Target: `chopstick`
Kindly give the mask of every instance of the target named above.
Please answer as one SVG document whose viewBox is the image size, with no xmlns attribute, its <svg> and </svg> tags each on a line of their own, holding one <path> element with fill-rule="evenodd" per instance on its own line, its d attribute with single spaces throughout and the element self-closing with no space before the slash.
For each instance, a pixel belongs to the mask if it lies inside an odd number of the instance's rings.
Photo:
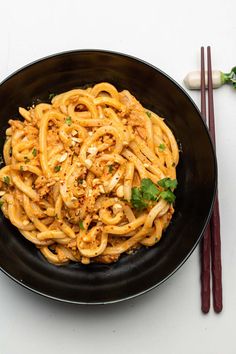
<svg viewBox="0 0 236 354">
<path fill-rule="evenodd" d="M 213 284 L 213 303 L 214 309 L 217 313 L 221 312 L 223 307 L 222 300 L 222 276 L 221 253 L 221 249 L 220 226 L 219 203 L 218 196 L 218 191 L 216 191 L 216 195 L 215 202 L 211 219 L 210 224 L 211 228 L 212 244 L 212 262 Z M 214 146 L 216 150 L 215 130 L 214 113 L 213 89 L 212 78 L 211 55 L 211 49 L 208 45 L 207 50 L 208 72 L 208 107 L 209 125 L 209 129 Z"/>
<path fill-rule="evenodd" d="M 210 255 L 212 260 L 212 279 L 213 303 L 214 311 L 217 313 L 221 312 L 223 307 L 222 300 L 222 277 L 221 254 L 220 224 L 219 204 L 217 190 L 211 219 L 203 237 L 201 248 L 201 292 L 202 310 L 204 313 L 208 313 L 210 308 Z M 213 87 L 212 80 L 211 51 L 211 49 L 208 45 L 207 50 L 208 92 L 208 119 L 209 130 L 214 147 L 216 148 L 214 113 Z M 201 46 L 201 111 L 203 120 L 206 122 L 206 100 L 205 77 L 204 48 Z"/>
<path fill-rule="evenodd" d="M 211 235 L 210 224 L 208 224 L 202 239 L 201 246 L 201 308 L 203 313 L 208 313 L 210 308 L 210 265 L 211 243 Z M 204 49 L 205 48 L 201 47 L 201 112 L 203 120 L 207 123 L 206 120 L 206 97 L 205 76 L 205 68 Z"/>
</svg>

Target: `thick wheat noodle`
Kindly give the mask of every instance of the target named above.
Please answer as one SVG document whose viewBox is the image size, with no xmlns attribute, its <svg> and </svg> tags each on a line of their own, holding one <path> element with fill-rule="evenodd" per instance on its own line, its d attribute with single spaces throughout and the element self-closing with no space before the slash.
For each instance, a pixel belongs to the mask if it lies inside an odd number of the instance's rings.
<svg viewBox="0 0 236 354">
<path fill-rule="evenodd" d="M 6 140 L 3 150 L 3 156 L 6 165 L 0 169 L 0 194 L 3 213 L 28 241 L 34 243 L 48 261 L 56 265 L 66 265 L 69 261 L 87 263 L 92 261 L 110 263 L 116 261 L 122 253 L 131 252 L 142 245 L 150 247 L 159 241 L 172 216 L 174 210 L 172 205 L 162 198 L 153 202 L 142 211 L 135 209 L 132 200 L 133 187 L 139 187 L 142 179 L 149 178 L 156 184 L 164 177 L 175 178 L 179 155 L 178 148 L 174 135 L 161 117 L 146 109 L 126 90 L 119 92 L 111 83 L 99 83 L 86 89 L 75 89 L 56 95 L 50 103 L 40 103 L 28 109 L 19 106 L 19 113 L 24 121 L 9 119 L 10 126 L 6 131 Z"/>
</svg>

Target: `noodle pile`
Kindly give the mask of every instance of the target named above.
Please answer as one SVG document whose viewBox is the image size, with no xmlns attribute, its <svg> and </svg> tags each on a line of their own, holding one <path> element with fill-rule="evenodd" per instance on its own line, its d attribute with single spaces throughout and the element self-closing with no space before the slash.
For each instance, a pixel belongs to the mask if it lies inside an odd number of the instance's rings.
<svg viewBox="0 0 236 354">
<path fill-rule="evenodd" d="M 76 89 L 54 96 L 50 104 L 42 103 L 33 106 L 28 110 L 20 107 L 19 112 L 24 121 L 10 119 L 3 152 L 5 165 L 0 171 L 0 186 L 1 206 L 4 214 L 26 239 L 33 243 L 50 263 L 60 265 L 72 261 L 87 264 L 91 262 L 110 263 L 116 261 L 123 252 L 132 252 L 140 246 L 151 246 L 158 242 L 171 219 L 173 212 L 173 190 L 176 185 L 176 168 L 179 157 L 178 147 L 172 132 L 160 117 L 145 108 L 126 90 L 120 92 L 110 83 L 100 83 L 86 89 Z"/>
</svg>

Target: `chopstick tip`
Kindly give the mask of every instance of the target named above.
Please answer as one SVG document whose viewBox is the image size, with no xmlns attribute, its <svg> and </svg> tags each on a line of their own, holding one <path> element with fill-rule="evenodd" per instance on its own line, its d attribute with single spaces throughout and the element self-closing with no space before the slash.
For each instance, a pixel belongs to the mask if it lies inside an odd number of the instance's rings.
<svg viewBox="0 0 236 354">
<path fill-rule="evenodd" d="M 217 312 L 217 314 L 221 313 L 223 309 L 223 305 L 221 304 L 217 304 L 219 305 L 214 304 L 214 310 L 216 314 Z"/>
<path fill-rule="evenodd" d="M 203 314 L 205 314 L 205 315 L 209 313 L 210 308 L 210 304 L 209 307 L 202 307 L 201 309 Z"/>
</svg>

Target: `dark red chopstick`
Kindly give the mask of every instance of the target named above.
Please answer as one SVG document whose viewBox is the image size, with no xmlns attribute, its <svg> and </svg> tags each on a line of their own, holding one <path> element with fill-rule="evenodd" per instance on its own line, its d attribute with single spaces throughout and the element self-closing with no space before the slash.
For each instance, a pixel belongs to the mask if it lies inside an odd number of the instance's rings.
<svg viewBox="0 0 236 354">
<path fill-rule="evenodd" d="M 217 192 L 210 223 L 205 232 L 201 246 L 201 292 L 202 310 L 204 313 L 208 313 L 210 308 L 210 255 L 212 259 L 212 270 L 213 292 L 213 304 L 215 312 L 219 313 L 222 309 L 222 279 L 221 256 L 220 224 L 219 205 Z M 213 90 L 212 79 L 211 56 L 211 51 L 209 46 L 207 47 L 208 79 L 208 111 L 209 129 L 214 146 L 215 148 L 215 135 L 214 112 Z M 201 46 L 201 110 L 203 119 L 206 121 L 206 100 L 205 77 L 204 48 Z"/>
<path fill-rule="evenodd" d="M 218 196 L 218 192 L 216 192 L 216 197 L 215 201 L 212 215 L 210 223 L 211 231 L 212 243 L 211 241 L 212 248 L 211 252 L 212 256 L 212 264 L 213 286 L 213 303 L 214 309 L 217 313 L 221 312 L 223 307 L 222 300 L 222 276 L 221 253 L 220 223 L 219 205 Z M 211 49 L 208 45 L 207 50 L 208 76 L 208 109 L 209 125 L 209 129 L 211 136 L 215 148 L 216 150 L 215 129 L 214 111 L 213 90 L 212 77 L 211 54 Z"/>
<path fill-rule="evenodd" d="M 205 231 L 201 244 L 200 253 L 201 251 L 201 308 L 203 313 L 208 313 L 210 308 L 210 266 L 211 244 L 211 234 L 210 225 L 208 225 Z M 201 47 L 201 111 L 203 120 L 206 122 L 206 97 L 205 76 L 205 66 L 204 49 L 205 48 Z"/>
</svg>

